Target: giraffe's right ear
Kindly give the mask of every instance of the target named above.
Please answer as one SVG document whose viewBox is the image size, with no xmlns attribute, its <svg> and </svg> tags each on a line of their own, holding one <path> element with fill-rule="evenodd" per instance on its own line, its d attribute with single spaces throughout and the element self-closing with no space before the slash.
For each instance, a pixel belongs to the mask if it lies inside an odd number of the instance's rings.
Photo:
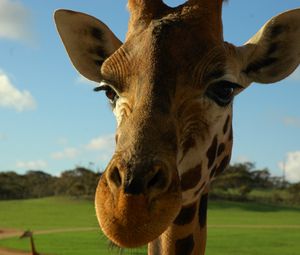
<svg viewBox="0 0 300 255">
<path fill-rule="evenodd" d="M 59 10 L 55 12 L 54 17 L 57 28 L 64 45 L 73 64 L 80 73 L 87 78 L 98 83 L 102 80 L 100 70 L 102 63 L 122 45 L 122 44 L 119 40 L 104 23 L 93 17 L 85 14 L 68 10 Z"/>
<path fill-rule="evenodd" d="M 241 76 L 250 83 L 251 82 L 266 83 L 273 83 L 281 80 L 285 78 L 289 75 L 296 69 L 300 62 L 300 9 L 295 9 L 280 14 L 274 17 L 270 20 L 243 46 L 238 48 L 239 54 L 241 58 L 242 68 Z"/>
</svg>

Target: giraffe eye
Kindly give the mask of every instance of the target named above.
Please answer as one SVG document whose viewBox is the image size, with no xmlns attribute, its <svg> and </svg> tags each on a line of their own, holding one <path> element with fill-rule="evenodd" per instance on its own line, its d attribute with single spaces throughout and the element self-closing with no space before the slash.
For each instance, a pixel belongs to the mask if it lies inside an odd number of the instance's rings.
<svg viewBox="0 0 300 255">
<path fill-rule="evenodd" d="M 210 85 L 206 92 L 206 96 L 213 100 L 214 101 L 220 106 L 224 107 L 231 103 L 234 97 L 236 89 L 241 87 L 240 85 L 227 81 L 220 81 Z"/>
<path fill-rule="evenodd" d="M 99 87 L 97 87 L 93 90 L 97 92 L 100 91 L 104 91 L 106 96 L 109 100 L 110 103 L 114 106 L 119 97 L 115 90 L 109 85 L 107 83 L 101 82 Z"/>
<path fill-rule="evenodd" d="M 105 90 L 105 94 L 107 98 L 108 98 L 110 102 L 114 103 L 117 99 L 118 97 L 116 93 L 111 87 L 107 86 L 104 90 Z"/>
</svg>

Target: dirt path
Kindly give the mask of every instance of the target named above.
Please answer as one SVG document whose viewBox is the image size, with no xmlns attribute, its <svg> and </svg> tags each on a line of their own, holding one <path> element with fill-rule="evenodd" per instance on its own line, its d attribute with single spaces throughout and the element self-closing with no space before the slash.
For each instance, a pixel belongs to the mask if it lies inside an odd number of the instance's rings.
<svg viewBox="0 0 300 255">
<path fill-rule="evenodd" d="M 16 237 L 21 236 L 21 235 L 24 231 L 16 229 L 0 229 L 0 240 L 3 239 L 9 238 L 12 237 Z M 0 255 L 2 255 L 1 252 Z"/>
<path fill-rule="evenodd" d="M 32 255 L 31 253 L 19 251 L 10 249 L 2 248 L 0 246 L 0 255 Z"/>
<path fill-rule="evenodd" d="M 82 232 L 91 231 L 99 229 L 100 228 L 91 227 L 88 227 L 84 228 L 71 228 L 57 229 L 41 230 L 33 231 L 34 234 L 49 234 L 56 233 L 75 232 Z M 12 229 L 0 229 L 0 240 L 12 237 L 17 237 L 21 236 L 24 232 L 24 230 Z M 0 255 L 2 255 L 1 253 Z"/>
</svg>

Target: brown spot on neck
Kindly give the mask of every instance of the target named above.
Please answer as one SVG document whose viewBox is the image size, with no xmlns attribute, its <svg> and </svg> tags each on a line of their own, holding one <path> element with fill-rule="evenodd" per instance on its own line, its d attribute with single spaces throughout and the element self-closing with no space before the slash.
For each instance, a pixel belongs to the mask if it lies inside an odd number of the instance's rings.
<svg viewBox="0 0 300 255">
<path fill-rule="evenodd" d="M 216 174 L 217 175 L 218 175 L 223 172 L 228 165 L 230 161 L 230 155 L 229 157 L 228 155 L 224 157 L 220 164 L 217 168 L 215 172 Z"/>
<path fill-rule="evenodd" d="M 226 145 L 223 143 L 221 143 L 218 148 L 217 155 L 218 156 L 220 156 L 225 150 Z"/>
<path fill-rule="evenodd" d="M 192 222 L 195 216 L 197 204 L 195 203 L 185 206 L 183 206 L 180 212 L 176 218 L 174 222 L 174 224 L 179 225 L 184 225 L 188 224 Z"/>
<path fill-rule="evenodd" d="M 194 244 L 194 239 L 193 234 L 192 234 L 182 239 L 177 240 L 175 244 L 175 255 L 190 255 L 192 253 L 195 243 Z"/>
<path fill-rule="evenodd" d="M 204 228 L 206 226 L 207 216 L 207 212 L 208 198 L 208 194 L 203 194 L 200 200 L 199 211 L 199 220 L 200 228 Z"/>
<path fill-rule="evenodd" d="M 224 124 L 223 129 L 223 134 L 226 134 L 228 130 L 229 126 L 230 119 L 230 115 L 229 114 Z"/>
<path fill-rule="evenodd" d="M 189 170 L 181 176 L 181 187 L 182 191 L 185 191 L 194 188 L 200 182 L 202 174 L 201 173 L 202 169 L 202 165 L 200 162 L 200 164 L 193 168 Z"/>
<path fill-rule="evenodd" d="M 209 170 L 211 168 L 215 160 L 217 152 L 218 141 L 217 136 L 215 136 L 211 145 L 207 152 L 208 164 L 207 166 Z"/>
</svg>

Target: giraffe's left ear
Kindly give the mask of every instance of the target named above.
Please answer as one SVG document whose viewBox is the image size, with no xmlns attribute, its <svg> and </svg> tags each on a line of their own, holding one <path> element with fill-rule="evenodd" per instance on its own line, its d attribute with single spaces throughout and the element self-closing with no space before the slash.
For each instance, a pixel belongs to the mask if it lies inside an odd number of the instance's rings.
<svg viewBox="0 0 300 255">
<path fill-rule="evenodd" d="M 239 57 L 242 65 L 241 76 L 249 83 L 253 82 L 264 83 L 273 83 L 285 78 L 289 75 L 296 69 L 300 62 L 300 9 L 297 9 L 285 12 L 269 20 L 244 46 L 237 48 Z"/>
</svg>

